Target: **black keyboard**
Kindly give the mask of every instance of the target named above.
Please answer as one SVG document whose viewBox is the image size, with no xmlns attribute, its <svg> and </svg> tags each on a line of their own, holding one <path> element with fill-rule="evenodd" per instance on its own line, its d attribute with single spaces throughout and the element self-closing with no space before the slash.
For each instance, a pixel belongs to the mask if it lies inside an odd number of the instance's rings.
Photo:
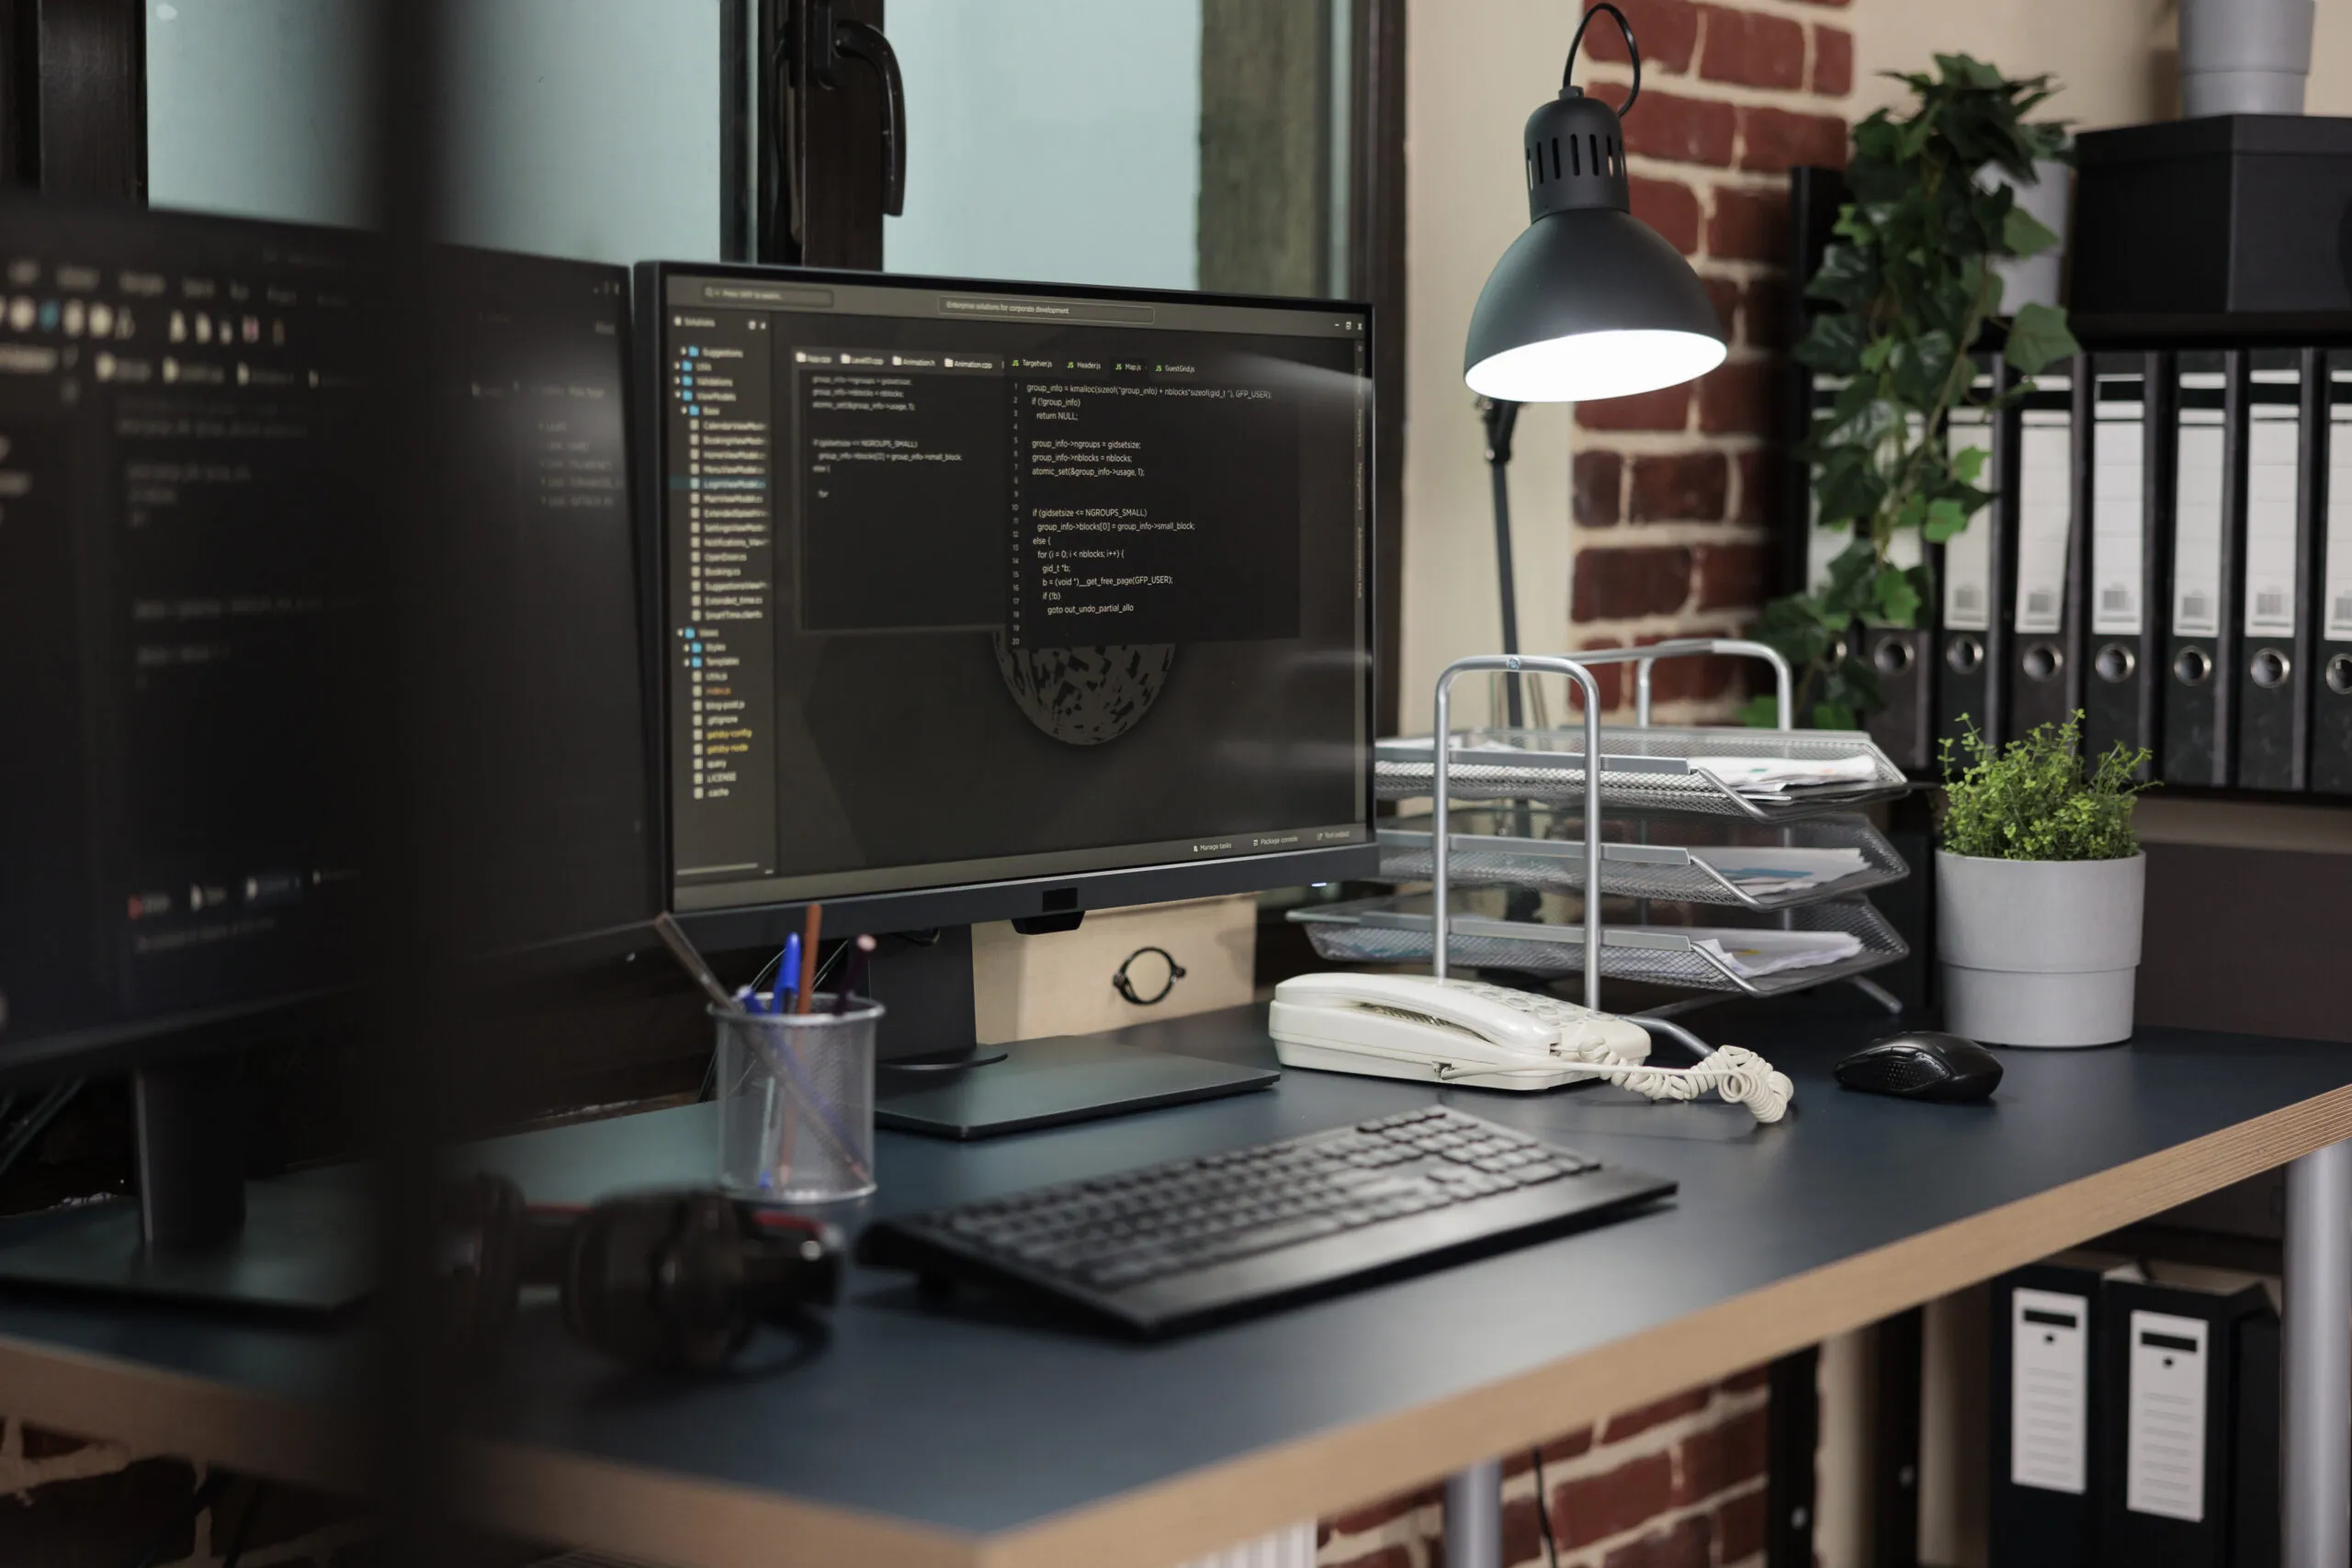
<svg viewBox="0 0 2352 1568">
<path fill-rule="evenodd" d="M 1381 1118 L 1341 1129 L 989 1199 L 958 1208 L 879 1222 L 862 1235 L 856 1254 L 864 1264 L 916 1270 L 928 1279 L 1007 1285 L 1070 1303 L 1142 1334 L 1165 1333 L 1511 1246 L 1603 1220 L 1672 1193 L 1674 1182 L 1615 1168 L 1458 1111 L 1430 1108 Z"/>
</svg>

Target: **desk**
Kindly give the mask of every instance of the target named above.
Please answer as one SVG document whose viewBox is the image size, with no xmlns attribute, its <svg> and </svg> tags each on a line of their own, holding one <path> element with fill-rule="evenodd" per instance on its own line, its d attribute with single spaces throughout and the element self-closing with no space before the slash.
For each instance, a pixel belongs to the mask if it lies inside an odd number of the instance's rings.
<svg viewBox="0 0 2352 1568">
<path fill-rule="evenodd" d="M 1149 1568 L 1432 1480 L 1583 1423 L 1754 1366 L 2352 1137 L 2352 1047 L 2152 1029 L 2129 1049 L 2004 1054 L 2009 1077 L 1988 1107 L 1937 1107 L 1846 1094 L 1828 1077 L 1835 1058 L 1886 1026 L 1864 1002 L 1834 998 L 1712 1019 L 1711 1035 L 1762 1048 L 1797 1084 L 1793 1119 L 1764 1129 L 1721 1102 L 1655 1107 L 1607 1088 L 1526 1097 L 1454 1090 L 1438 1096 L 1529 1132 L 1680 1180 L 1679 1200 L 1645 1217 L 1161 1345 L 1142 1346 L 1054 1329 L 1022 1313 L 926 1306 L 900 1275 L 854 1274 L 828 1349 L 803 1364 L 710 1382 L 662 1379 L 613 1367 L 568 1344 L 548 1311 L 526 1314 L 478 1459 L 476 1506 L 489 1522 L 520 1532 L 690 1565 Z M 18 1297 L 0 1301 L 0 1391 L 13 1413 L 325 1485 L 353 1484 L 332 1416 L 343 1335 L 308 1335 Z M 1324 1128 L 1429 1101 L 1436 1090 L 1379 1080 L 1296 1072 L 1272 1091 L 964 1146 L 885 1135 L 874 1213 L 918 1208 Z M 538 1134 L 483 1146 L 537 1198 L 559 1200 L 704 1169 L 708 1108 L 695 1107 Z M 1256 1060 L 1271 1049 L 1244 1010 L 1134 1031 L 1137 1043 Z M 2331 1371 L 2334 1416 L 2344 1426 L 2345 1378 Z"/>
</svg>

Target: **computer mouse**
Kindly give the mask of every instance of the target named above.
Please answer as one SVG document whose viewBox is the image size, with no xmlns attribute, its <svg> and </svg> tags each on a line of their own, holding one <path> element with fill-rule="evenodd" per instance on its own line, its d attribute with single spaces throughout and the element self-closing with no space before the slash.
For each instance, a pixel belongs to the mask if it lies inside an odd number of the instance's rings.
<svg viewBox="0 0 2352 1568">
<path fill-rule="evenodd" d="M 1843 1088 L 1901 1098 L 1946 1103 L 1975 1102 L 1990 1096 L 2004 1076 L 1999 1061 L 1983 1046 L 1955 1034 L 1923 1028 L 1882 1039 L 1838 1062 L 1834 1071 Z"/>
</svg>

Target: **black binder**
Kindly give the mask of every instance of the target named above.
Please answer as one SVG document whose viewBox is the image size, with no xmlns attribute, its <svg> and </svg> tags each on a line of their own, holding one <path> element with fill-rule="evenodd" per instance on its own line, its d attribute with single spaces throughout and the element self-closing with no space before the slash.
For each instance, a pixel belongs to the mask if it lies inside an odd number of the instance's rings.
<svg viewBox="0 0 2352 1568">
<path fill-rule="evenodd" d="M 2089 540 L 2077 614 L 2086 630 L 2089 671 L 2084 682 L 2084 752 L 2088 758 L 2105 754 L 2114 744 L 2154 751 L 2156 744 L 2162 648 L 2161 602 L 2168 531 L 2162 524 L 2169 468 L 2166 442 L 2158 438 L 2168 428 L 2171 397 L 2166 364 L 2159 355 L 2098 353 L 2092 356 L 2091 421 L 2080 515 L 2087 518 Z"/>
<path fill-rule="evenodd" d="M 2277 1319 L 2259 1285 L 2229 1294 L 2111 1280 L 2105 1284 L 2103 1373 L 2096 1397 L 2107 1407 L 2102 1434 L 2104 1483 L 2098 1529 L 2099 1562 L 2105 1568 L 2233 1568 L 2234 1488 L 2258 1492 L 2261 1479 L 2238 1462 L 2240 1396 L 2241 1327 L 2249 1323 Z"/>
<path fill-rule="evenodd" d="M 2012 570 L 2011 637 L 2006 674 L 2008 698 L 2002 739 L 2017 739 L 2042 724 L 2063 724 L 2081 705 L 2081 660 L 2075 651 L 2080 630 L 2068 584 L 2081 578 L 2079 557 L 2086 530 L 2076 525 L 2076 502 L 2080 487 L 2078 437 L 2087 422 L 2088 381 L 2081 357 L 2035 378 L 2037 387 L 2017 409 Z"/>
<path fill-rule="evenodd" d="M 2324 442 L 2320 513 L 2320 558 L 2315 574 L 2320 584 L 2308 786 L 2314 792 L 2352 795 L 2352 351 L 2338 350 L 2326 356 Z"/>
<path fill-rule="evenodd" d="M 2100 1275 L 2090 1269 L 2039 1263 L 2001 1277 L 1993 1285 L 1989 1561 L 2005 1568 L 2080 1568 L 2096 1561 L 2104 1471 L 2104 1414 L 2098 1397 L 2101 1333 L 2106 1312 Z"/>
<path fill-rule="evenodd" d="M 2165 782 L 2221 787 L 2231 784 L 2239 620 L 2243 589 L 2235 517 L 2243 500 L 2245 366 L 2241 351 L 2181 352 L 2176 357 L 2169 594 L 2159 775 Z"/>
<path fill-rule="evenodd" d="M 1952 452 L 1976 447 L 1989 453 L 1979 483 L 1996 499 L 1941 548 L 1939 586 L 1940 612 L 1933 642 L 1935 738 L 1958 741 L 1964 716 L 1992 741 L 2002 734 L 2003 707 L 2001 683 L 1993 677 L 2007 663 L 2009 575 L 2006 516 L 2014 488 L 2002 482 L 2013 445 L 2009 419 L 1955 416 L 1946 429 Z M 1973 391 L 1979 399 L 2010 384 L 2012 375 L 1997 358 L 1979 358 Z"/>
<path fill-rule="evenodd" d="M 2281 1325 L 2277 1314 L 2266 1311 L 2242 1319 L 2236 1326 L 2236 1356 L 2233 1371 L 2236 1425 L 2232 1452 L 2230 1568 L 2279 1568 L 2281 1558 Z"/>
<path fill-rule="evenodd" d="M 1866 732 L 1895 765 L 1912 773 L 1928 773 L 1935 764 L 1936 713 L 1928 664 L 1937 638 L 1936 604 L 1932 598 L 1921 605 L 1917 627 L 1866 626 L 1860 631 L 1860 650 L 1877 673 L 1883 705 L 1866 718 Z M 1931 581 L 1940 581 L 1939 548 L 1923 546 L 1918 557 L 1891 550 L 1893 564 L 1907 567 L 1924 558 L 1931 564 Z M 1920 537 L 1907 533 L 1897 536 L 1898 547 Z"/>
<path fill-rule="evenodd" d="M 2241 604 L 2243 639 L 2236 669 L 2237 746 L 2233 781 L 2239 787 L 2298 791 L 2306 785 L 2315 603 L 2315 539 L 2324 447 L 2321 356 L 2316 351 L 2256 350 L 2251 355 L 2240 556 L 2245 584 Z"/>
</svg>

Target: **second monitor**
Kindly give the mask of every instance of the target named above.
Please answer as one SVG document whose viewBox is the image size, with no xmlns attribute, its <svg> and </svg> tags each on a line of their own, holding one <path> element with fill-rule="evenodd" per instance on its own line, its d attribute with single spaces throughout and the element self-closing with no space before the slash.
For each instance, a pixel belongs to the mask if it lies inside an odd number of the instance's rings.
<svg viewBox="0 0 2352 1568">
<path fill-rule="evenodd" d="M 662 535 L 670 880 L 673 906 L 707 946 L 779 942 L 808 902 L 823 902 L 831 933 L 1065 919 L 1098 908 L 1338 879 L 1371 870 L 1370 317 L 1359 305 L 665 264 L 639 270 Z M 923 1052 L 902 1030 L 886 1050 Z"/>
</svg>

